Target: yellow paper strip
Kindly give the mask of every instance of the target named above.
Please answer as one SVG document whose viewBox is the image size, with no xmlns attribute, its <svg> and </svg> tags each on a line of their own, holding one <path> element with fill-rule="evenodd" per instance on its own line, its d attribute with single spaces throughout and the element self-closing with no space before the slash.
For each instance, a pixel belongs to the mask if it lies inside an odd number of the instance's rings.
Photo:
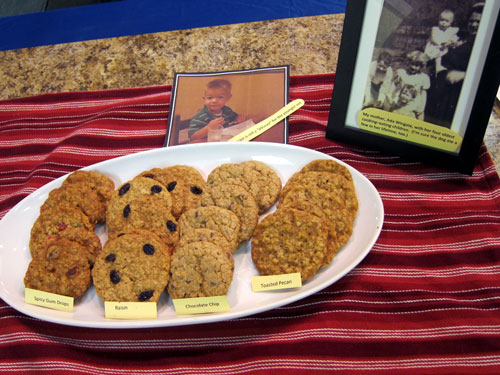
<svg viewBox="0 0 500 375">
<path fill-rule="evenodd" d="M 177 314 L 179 315 L 196 314 L 213 313 L 220 312 L 229 312 L 230 310 L 229 304 L 227 300 L 227 296 L 214 296 L 212 297 L 186 298 L 177 299 L 173 299 L 173 303 Z"/>
<path fill-rule="evenodd" d="M 105 301 L 105 318 L 110 319 L 157 319 L 157 302 L 115 302 Z"/>
<path fill-rule="evenodd" d="M 74 307 L 74 299 L 75 298 L 56 294 L 28 288 L 25 288 L 25 301 L 26 303 L 40 306 L 57 310 L 68 312 L 72 312 Z"/>
<path fill-rule="evenodd" d="M 274 290 L 302 287 L 301 274 L 299 273 L 291 273 L 289 274 L 274 275 L 264 276 L 253 276 L 251 279 L 252 290 L 256 292 Z"/>
<path fill-rule="evenodd" d="M 264 120 L 249 128 L 243 131 L 232 138 L 228 140 L 229 142 L 244 141 L 249 141 L 253 139 L 271 128 L 275 125 L 282 121 L 287 117 L 300 108 L 304 105 L 304 99 L 296 99 L 285 106 L 278 111 L 274 114 Z"/>
</svg>

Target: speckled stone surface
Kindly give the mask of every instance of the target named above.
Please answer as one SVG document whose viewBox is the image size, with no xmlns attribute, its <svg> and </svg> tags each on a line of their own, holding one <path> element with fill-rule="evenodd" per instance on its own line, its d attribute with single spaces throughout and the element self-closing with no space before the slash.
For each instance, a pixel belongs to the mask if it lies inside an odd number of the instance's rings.
<svg viewBox="0 0 500 375">
<path fill-rule="evenodd" d="M 332 73 L 336 71 L 338 54 L 344 18 L 344 14 L 336 14 L 210 27 L 105 39 L 5 51 L 0 51 L 0 81 L 2 85 L 0 99 L 14 98 L 61 91 L 81 91 L 171 84 L 175 72 L 207 72 L 244 69 L 268 66 L 290 65 L 292 75 Z M 493 111 L 489 124 L 485 142 L 499 170 L 500 164 L 500 117 Z"/>
</svg>

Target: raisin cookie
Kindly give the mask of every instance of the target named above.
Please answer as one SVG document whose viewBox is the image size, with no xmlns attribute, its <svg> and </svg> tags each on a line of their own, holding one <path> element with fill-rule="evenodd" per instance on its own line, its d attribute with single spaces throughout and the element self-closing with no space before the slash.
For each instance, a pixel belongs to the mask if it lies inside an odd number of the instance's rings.
<svg viewBox="0 0 500 375">
<path fill-rule="evenodd" d="M 264 218 L 257 226 L 253 235 L 251 256 L 254 264 L 261 275 L 274 275 L 300 272 L 302 281 L 312 278 L 322 266 L 327 253 L 328 233 L 322 220 L 313 214 L 291 208 L 282 208 Z"/>
<path fill-rule="evenodd" d="M 67 296 L 77 298 L 84 294 L 91 283 L 91 277 L 90 268 L 87 255 L 84 248 L 78 243 L 64 239 L 52 242 L 39 257 L 32 259 L 29 265 L 24 278 L 24 283 L 27 288 L 34 289 Z"/>
<path fill-rule="evenodd" d="M 168 292 L 172 298 L 187 298 L 217 296 L 227 295 L 230 286 L 233 278 L 234 268 L 234 261 L 231 253 L 224 250 L 220 247 L 211 242 L 200 241 L 186 244 L 178 248 L 172 257 L 171 268 L 171 277 L 168 286 Z"/>
<path fill-rule="evenodd" d="M 105 244 L 102 251 L 97 258 L 92 273 L 97 295 L 104 301 L 127 302 L 157 302 L 166 286 L 169 280 L 170 256 L 167 248 L 157 236 L 147 231 L 135 231 L 137 232 L 126 233 L 111 239 Z"/>
</svg>

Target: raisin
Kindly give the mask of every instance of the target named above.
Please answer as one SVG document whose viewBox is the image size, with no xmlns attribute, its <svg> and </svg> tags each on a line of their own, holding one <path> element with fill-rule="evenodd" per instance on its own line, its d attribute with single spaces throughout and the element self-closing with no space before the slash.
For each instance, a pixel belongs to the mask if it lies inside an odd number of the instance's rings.
<svg viewBox="0 0 500 375">
<path fill-rule="evenodd" d="M 78 267 L 74 267 L 70 269 L 66 272 L 66 277 L 70 278 L 76 275 L 78 270 Z"/>
<path fill-rule="evenodd" d="M 148 290 L 141 292 L 138 297 L 138 300 L 143 302 L 149 300 L 152 296 L 153 298 L 154 291 L 152 290 Z"/>
<path fill-rule="evenodd" d="M 203 193 L 203 191 L 200 187 L 196 186 L 191 186 L 190 189 L 191 192 L 196 195 L 199 195 Z"/>
<path fill-rule="evenodd" d="M 108 262 L 114 262 L 116 259 L 116 254 L 112 253 L 108 254 L 105 258 L 105 261 Z"/>
<path fill-rule="evenodd" d="M 127 183 L 123 185 L 119 190 L 119 196 L 121 196 L 127 193 L 129 190 L 131 186 L 130 183 Z"/>
<path fill-rule="evenodd" d="M 129 216 L 130 212 L 130 206 L 127 204 L 123 210 L 123 217 L 126 218 Z"/>
<path fill-rule="evenodd" d="M 167 221 L 166 225 L 169 231 L 173 233 L 174 231 L 175 233 L 177 229 L 177 225 L 173 222 L 169 220 L 170 221 Z"/>
<path fill-rule="evenodd" d="M 117 284 L 119 283 L 121 279 L 117 271 L 115 270 L 111 270 L 110 273 L 110 280 L 113 284 Z"/>
<path fill-rule="evenodd" d="M 144 245 L 143 246 L 143 250 L 146 255 L 153 255 L 155 251 L 155 249 L 153 245 L 148 243 Z"/>
<path fill-rule="evenodd" d="M 143 175 L 144 177 L 154 179 L 155 177 L 155 175 L 151 173 Z"/>
<path fill-rule="evenodd" d="M 151 188 L 151 193 L 154 194 L 160 193 L 162 191 L 162 187 L 158 185 L 153 185 Z"/>
<path fill-rule="evenodd" d="M 168 182 L 167 189 L 170 192 L 174 190 L 177 184 L 177 181 L 173 181 L 169 183 Z"/>
</svg>

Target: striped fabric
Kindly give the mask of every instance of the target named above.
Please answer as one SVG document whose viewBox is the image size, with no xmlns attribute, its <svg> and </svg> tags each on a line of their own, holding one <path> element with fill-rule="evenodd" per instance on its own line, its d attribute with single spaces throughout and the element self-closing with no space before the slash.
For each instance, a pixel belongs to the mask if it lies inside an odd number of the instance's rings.
<svg viewBox="0 0 500 375">
<path fill-rule="evenodd" d="M 0 373 L 99 374 L 358 374 L 500 374 L 500 180 L 484 145 L 474 172 L 470 177 L 424 165 L 374 150 L 328 140 L 324 138 L 334 80 L 334 75 L 292 77 L 290 99 L 303 98 L 306 104 L 290 118 L 290 143 L 320 151 L 345 161 L 367 176 L 378 189 L 384 202 L 385 220 L 382 232 L 373 249 L 359 266 L 333 285 L 305 299 L 261 314 L 219 323 L 191 326 L 130 330 L 111 330 L 68 327 L 41 321 L 21 314 L 0 300 Z M 107 159 L 162 146 L 165 136 L 171 86 L 161 86 L 126 90 L 82 93 L 65 93 L 0 102 L 0 213 L 1 217 L 24 197 L 52 179 L 81 167 Z"/>
</svg>

